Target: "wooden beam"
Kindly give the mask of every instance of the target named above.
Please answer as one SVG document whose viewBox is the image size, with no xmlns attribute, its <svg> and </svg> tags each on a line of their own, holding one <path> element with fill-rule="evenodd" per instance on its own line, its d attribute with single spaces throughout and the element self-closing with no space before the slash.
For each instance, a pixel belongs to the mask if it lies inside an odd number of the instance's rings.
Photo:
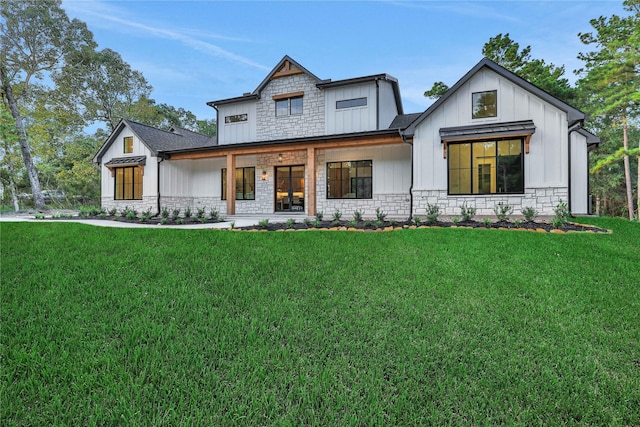
<svg viewBox="0 0 640 427">
<path fill-rule="evenodd" d="M 304 91 L 298 91 L 296 92 L 275 95 L 271 96 L 273 100 L 279 100 L 291 98 L 301 97 L 304 95 Z"/>
<path fill-rule="evenodd" d="M 308 191 L 306 199 L 307 201 L 307 210 L 309 216 L 315 216 L 316 212 L 316 149 L 310 146 L 307 150 L 307 164 L 308 178 L 307 183 Z"/>
<path fill-rule="evenodd" d="M 394 144 L 402 144 L 403 142 L 401 137 L 397 135 L 390 136 L 386 135 L 378 137 L 354 137 L 331 141 L 323 140 L 287 144 L 283 143 L 270 145 L 250 147 L 233 147 L 233 143 L 221 149 L 218 148 L 214 150 L 171 154 L 170 160 L 198 159 L 226 157 L 231 154 L 240 155 L 279 153 L 285 151 L 305 151 L 309 148 L 322 149 L 348 148 L 355 147 L 363 147 Z"/>
<path fill-rule="evenodd" d="M 235 200 L 236 194 L 235 183 L 235 179 L 236 159 L 234 154 L 230 154 L 226 156 L 227 163 L 227 167 L 226 171 L 227 175 L 226 189 L 227 197 L 227 215 L 235 215 Z"/>
<path fill-rule="evenodd" d="M 530 134 L 525 137 L 525 153 L 529 155 L 530 147 L 531 134 Z"/>
</svg>

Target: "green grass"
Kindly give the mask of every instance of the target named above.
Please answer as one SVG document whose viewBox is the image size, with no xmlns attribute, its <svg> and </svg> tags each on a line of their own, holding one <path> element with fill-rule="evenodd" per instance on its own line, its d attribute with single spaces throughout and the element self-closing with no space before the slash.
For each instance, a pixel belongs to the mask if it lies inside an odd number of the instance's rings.
<svg viewBox="0 0 640 427">
<path fill-rule="evenodd" d="M 385 233 L 312 232 L 250 233 L 204 230 L 114 229 L 67 223 L 1 223 L 1 321 L 0 417 L 5 425 L 440 425 L 444 424 L 567 425 L 639 425 L 640 421 L 640 225 L 617 219 L 591 219 L 587 221 L 614 230 L 610 235 L 532 233 L 515 231 L 452 229 L 403 230 Z"/>
</svg>

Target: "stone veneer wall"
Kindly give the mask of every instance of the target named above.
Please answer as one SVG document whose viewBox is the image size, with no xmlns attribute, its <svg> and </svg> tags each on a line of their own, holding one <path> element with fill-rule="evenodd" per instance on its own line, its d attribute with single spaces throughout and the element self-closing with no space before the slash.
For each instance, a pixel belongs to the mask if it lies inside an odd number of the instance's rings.
<svg viewBox="0 0 640 427">
<path fill-rule="evenodd" d="M 324 150 L 318 150 L 316 155 L 317 159 L 317 184 L 316 188 L 317 212 L 322 212 L 325 219 L 330 219 L 335 211 L 339 210 L 342 214 L 342 220 L 352 220 L 354 211 L 359 210 L 365 219 L 376 219 L 376 209 L 380 208 L 383 212 L 387 214 L 387 219 L 407 220 L 410 216 L 410 196 L 408 192 L 403 194 L 375 194 L 375 181 L 374 179 L 373 199 L 326 199 L 326 163 Z"/>
<path fill-rule="evenodd" d="M 414 215 L 422 216 L 426 215 L 427 204 L 438 205 L 442 215 L 460 215 L 460 208 L 465 202 L 468 207 L 476 207 L 476 215 L 495 215 L 494 209 L 499 202 L 513 206 L 513 215 L 520 215 L 523 207 L 532 207 L 536 209 L 539 215 L 554 215 L 553 209 L 557 206 L 560 201 L 568 202 L 568 191 L 566 187 L 557 187 L 555 188 L 527 188 L 524 195 L 499 195 L 453 196 L 447 195 L 447 190 L 438 190 L 424 191 L 414 190 Z"/>
<path fill-rule="evenodd" d="M 150 209 L 153 215 L 157 213 L 157 196 L 143 196 L 143 199 L 139 200 L 114 200 L 113 197 L 101 197 L 101 207 L 107 211 L 114 208 L 117 209 L 117 213 L 119 214 L 121 210 L 127 207 L 136 210 L 139 214 L 149 209 Z"/>
<path fill-rule="evenodd" d="M 256 139 L 259 141 L 303 137 L 316 136 L 324 134 L 325 124 L 325 105 L 324 94 L 315 86 L 316 82 L 306 74 L 300 74 L 272 80 L 263 90 L 256 106 Z M 271 96 L 296 92 L 304 90 L 303 103 L 303 114 L 299 115 L 276 117 L 275 102 Z"/>
</svg>

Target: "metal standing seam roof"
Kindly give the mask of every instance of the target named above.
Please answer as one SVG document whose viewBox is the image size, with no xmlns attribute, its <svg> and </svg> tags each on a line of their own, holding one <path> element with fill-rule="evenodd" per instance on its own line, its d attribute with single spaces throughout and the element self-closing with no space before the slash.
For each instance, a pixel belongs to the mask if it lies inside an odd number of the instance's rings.
<svg viewBox="0 0 640 427">
<path fill-rule="evenodd" d="M 513 135 L 530 135 L 535 133 L 536 128 L 532 120 L 526 120 L 524 121 L 518 121 L 502 123 L 493 123 L 442 128 L 440 130 L 440 136 L 442 141 L 451 141 L 459 139 L 464 139 L 470 137 L 480 136 L 484 138 L 489 137 L 497 137 Z"/>
<path fill-rule="evenodd" d="M 104 166 L 125 166 L 146 165 L 146 156 L 136 156 L 134 157 L 118 158 L 114 158 L 107 162 Z"/>
</svg>

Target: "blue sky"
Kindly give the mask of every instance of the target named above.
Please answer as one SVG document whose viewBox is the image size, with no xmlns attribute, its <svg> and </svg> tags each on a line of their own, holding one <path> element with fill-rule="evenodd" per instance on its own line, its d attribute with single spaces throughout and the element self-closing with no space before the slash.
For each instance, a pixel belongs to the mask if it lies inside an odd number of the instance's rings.
<svg viewBox="0 0 640 427">
<path fill-rule="evenodd" d="M 381 73 L 391 74 L 399 80 L 405 112 L 420 112 L 433 103 L 422 95 L 436 80 L 452 85 L 482 58 L 482 46 L 493 36 L 506 33 L 522 47 L 532 45 L 532 57 L 566 67 L 566 76 L 573 82 L 576 78 L 572 72 L 583 64 L 575 56 L 586 48 L 577 37 L 577 33 L 591 31 L 590 19 L 613 14 L 626 14 L 621 1 L 374 1 L 310 1 L 304 2 L 282 1 L 113 1 L 63 0 L 63 7 L 69 16 L 86 22 L 100 48 L 110 48 L 120 53 L 133 68 L 142 72 L 154 89 L 152 96 L 158 102 L 190 110 L 201 119 L 215 117 L 215 112 L 205 102 L 238 96 L 253 91 L 284 55 L 289 55 L 321 79 L 335 80 Z"/>
</svg>

